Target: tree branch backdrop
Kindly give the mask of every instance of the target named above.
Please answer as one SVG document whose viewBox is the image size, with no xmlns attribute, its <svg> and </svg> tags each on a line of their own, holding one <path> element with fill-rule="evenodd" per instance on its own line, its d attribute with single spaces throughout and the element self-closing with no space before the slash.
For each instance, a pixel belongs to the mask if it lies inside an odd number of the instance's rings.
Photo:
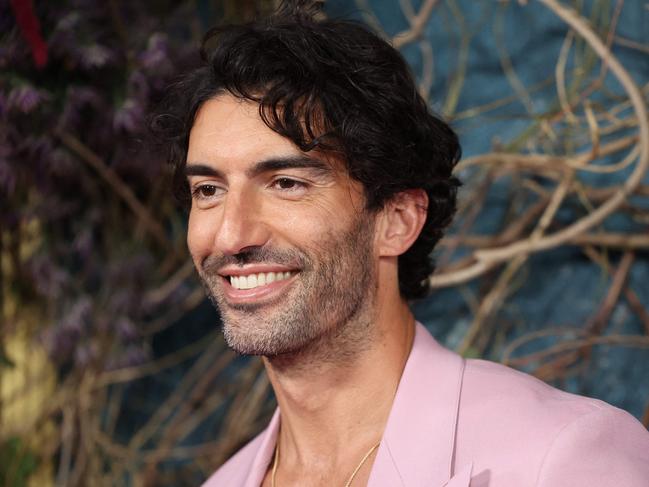
<svg viewBox="0 0 649 487">
<path fill-rule="evenodd" d="M 226 349 L 218 330 L 218 316 L 205 299 L 185 249 L 186 216 L 170 195 L 170 169 L 145 142 L 146 115 L 176 73 L 198 63 L 197 47 L 203 32 L 218 22 L 243 20 L 272 11 L 274 0 L 213 0 L 132 2 L 79 0 L 39 2 L 14 0 L 0 3 L 0 484 L 7 486 L 195 486 L 262 427 L 275 407 L 260 361 L 238 357 Z M 435 252 L 439 270 L 431 279 L 435 293 L 412 306 L 416 314 L 443 343 L 467 356 L 501 361 L 570 391 L 598 397 L 624 408 L 649 425 L 649 176 L 649 122 L 646 109 L 649 85 L 649 4 L 642 0 L 531 0 L 527 2 L 484 0 L 326 0 L 326 14 L 364 21 L 399 48 L 415 72 L 421 93 L 459 131 L 465 155 L 456 172 L 464 182 L 456 223 Z"/>
</svg>

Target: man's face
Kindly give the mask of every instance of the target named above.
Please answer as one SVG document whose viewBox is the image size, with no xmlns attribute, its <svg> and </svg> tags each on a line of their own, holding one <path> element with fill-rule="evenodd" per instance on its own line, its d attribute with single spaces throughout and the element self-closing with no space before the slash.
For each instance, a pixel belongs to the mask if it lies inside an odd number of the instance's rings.
<svg viewBox="0 0 649 487">
<path fill-rule="evenodd" d="M 195 264 L 209 294 L 221 312 L 226 340 L 239 353 L 271 356 L 297 352 L 325 337 L 344 337 L 351 324 L 363 319 L 372 302 L 376 286 L 377 261 L 374 250 L 374 217 L 365 210 L 361 184 L 351 180 L 343 165 L 316 154 L 304 154 L 288 140 L 273 132 L 261 121 L 256 104 L 239 100 L 229 95 L 222 95 L 204 103 L 199 111 L 190 135 L 187 162 L 187 174 L 192 196 L 188 233 L 188 245 Z"/>
</svg>

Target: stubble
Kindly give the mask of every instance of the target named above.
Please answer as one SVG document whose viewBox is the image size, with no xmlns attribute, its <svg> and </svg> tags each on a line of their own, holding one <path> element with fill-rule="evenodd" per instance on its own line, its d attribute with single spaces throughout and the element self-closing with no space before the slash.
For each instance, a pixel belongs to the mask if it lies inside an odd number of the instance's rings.
<svg viewBox="0 0 649 487">
<path fill-rule="evenodd" d="M 241 354 L 265 356 L 277 366 L 302 364 L 306 365 L 348 362 L 370 346 L 373 339 L 372 328 L 374 303 L 377 282 L 372 253 L 374 219 L 363 212 L 348 230 L 336 234 L 330 233 L 321 239 L 317 248 L 303 249 L 276 249 L 265 247 L 252 248 L 236 256 L 210 256 L 204 261 L 200 275 L 208 295 L 220 312 L 225 340 L 231 348 Z M 229 264 L 243 265 L 247 263 L 270 263 L 301 268 L 295 282 L 274 301 L 261 304 L 229 304 L 223 294 L 218 269 Z"/>
</svg>

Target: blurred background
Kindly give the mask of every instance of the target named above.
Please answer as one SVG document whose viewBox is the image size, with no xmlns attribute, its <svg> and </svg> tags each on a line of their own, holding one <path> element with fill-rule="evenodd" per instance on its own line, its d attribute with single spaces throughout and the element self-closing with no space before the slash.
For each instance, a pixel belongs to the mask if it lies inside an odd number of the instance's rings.
<svg viewBox="0 0 649 487">
<path fill-rule="evenodd" d="M 219 319 L 196 280 L 185 246 L 186 213 L 171 197 L 170 169 L 147 141 L 146 117 L 175 75 L 198 64 L 200 37 L 210 27 L 223 22 L 239 22 L 273 11 L 276 0 L 60 1 L 0 0 L 0 486 L 195 486 L 265 425 L 275 405 L 259 360 L 237 357 L 225 348 L 219 332 Z M 457 173 L 463 181 L 459 214 L 451 231 L 435 251 L 438 267 L 431 296 L 412 305 L 417 316 L 441 342 L 468 357 L 484 357 L 524 370 L 565 390 L 597 397 L 627 410 L 649 426 L 649 132 L 644 104 L 649 94 L 649 3 L 643 0 L 533 0 L 526 2 L 486 0 L 325 0 L 326 15 L 363 21 L 395 45 L 409 61 L 423 95 L 459 132 L 465 154 Z"/>
</svg>

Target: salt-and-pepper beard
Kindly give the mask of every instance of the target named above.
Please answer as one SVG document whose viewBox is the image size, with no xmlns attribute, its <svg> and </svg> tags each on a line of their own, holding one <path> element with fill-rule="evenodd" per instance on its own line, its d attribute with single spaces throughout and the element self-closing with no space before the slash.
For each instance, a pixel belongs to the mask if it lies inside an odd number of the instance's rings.
<svg viewBox="0 0 649 487">
<path fill-rule="evenodd" d="M 200 275 L 209 297 L 220 311 L 225 339 L 230 348 L 242 354 L 281 358 L 308 355 L 319 362 L 344 361 L 366 348 L 371 340 L 370 324 L 372 320 L 371 312 L 377 287 L 376 270 L 373 265 L 372 250 L 374 231 L 374 217 L 363 212 L 349 229 L 338 234 L 330 233 L 320 240 L 317 247 L 300 250 L 295 248 L 288 250 L 265 247 L 255 247 L 235 256 L 211 256 L 204 260 Z M 223 294 L 223 283 L 217 272 L 225 264 L 272 263 L 301 269 L 294 282 L 272 302 L 263 304 L 228 304 Z"/>
</svg>

